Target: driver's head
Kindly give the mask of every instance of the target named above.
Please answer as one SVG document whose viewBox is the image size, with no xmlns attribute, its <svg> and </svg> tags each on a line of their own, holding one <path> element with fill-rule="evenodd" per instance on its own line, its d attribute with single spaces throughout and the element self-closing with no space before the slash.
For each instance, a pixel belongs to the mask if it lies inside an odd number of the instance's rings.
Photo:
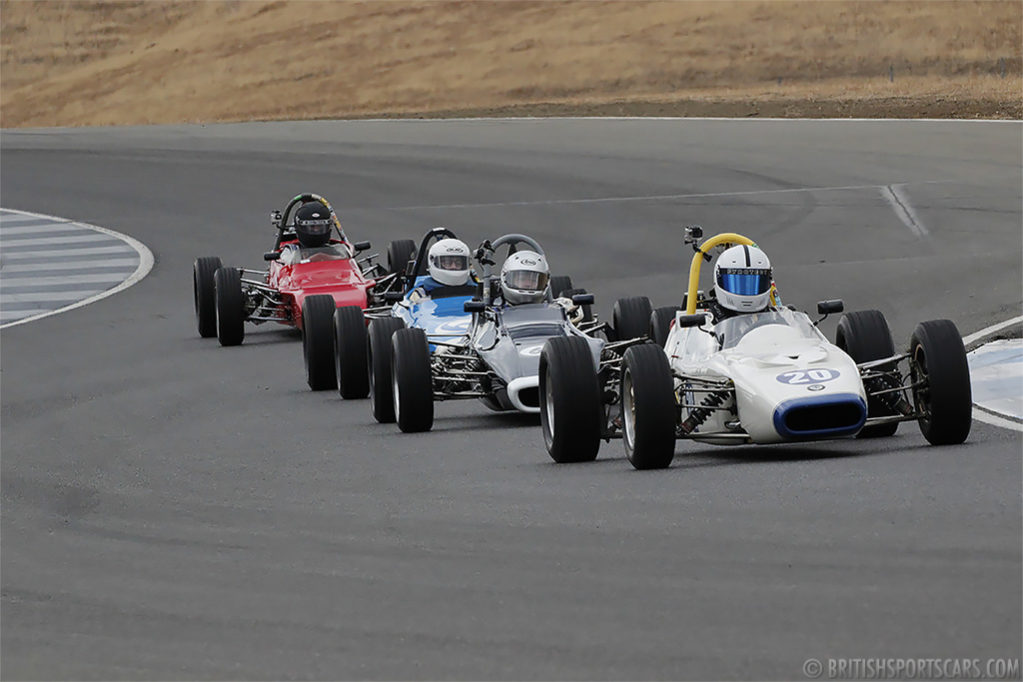
<svg viewBox="0 0 1023 682">
<path fill-rule="evenodd" d="M 329 242 L 332 223 L 330 212 L 324 205 L 318 202 L 309 202 L 298 208 L 295 213 L 294 226 L 300 244 L 304 247 L 311 248 L 325 245 Z"/>
<path fill-rule="evenodd" d="M 470 250 L 462 240 L 447 238 L 438 241 L 431 246 L 428 253 L 428 271 L 431 278 L 441 284 L 449 286 L 459 286 L 464 285 L 469 281 L 470 271 Z"/>
<path fill-rule="evenodd" d="M 549 281 L 549 268 L 545 257 L 533 251 L 518 251 L 507 258 L 503 265 L 501 273 L 501 287 L 503 296 L 507 302 L 514 305 L 526 303 L 538 303 L 545 299 Z"/>
<path fill-rule="evenodd" d="M 725 250 L 718 258 L 714 267 L 716 297 L 720 305 L 731 310 L 744 313 L 761 311 L 768 308 L 773 277 L 771 265 L 765 253 L 755 246 L 739 245 Z"/>
</svg>

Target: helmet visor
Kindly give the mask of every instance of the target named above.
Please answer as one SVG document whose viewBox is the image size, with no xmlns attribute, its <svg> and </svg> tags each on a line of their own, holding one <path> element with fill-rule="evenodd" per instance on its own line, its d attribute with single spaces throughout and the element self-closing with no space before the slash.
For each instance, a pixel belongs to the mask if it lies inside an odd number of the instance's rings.
<svg viewBox="0 0 1023 682">
<path fill-rule="evenodd" d="M 770 269 L 741 268 L 721 268 L 718 273 L 717 282 L 718 287 L 732 294 L 748 296 L 763 294 L 770 290 L 772 275 Z"/>
<path fill-rule="evenodd" d="M 441 270 L 452 271 L 461 271 L 469 269 L 469 260 L 467 256 L 463 255 L 441 255 L 434 258 L 434 265 Z"/>
<path fill-rule="evenodd" d="M 513 270 L 505 274 L 504 281 L 505 285 L 513 289 L 521 291 L 533 291 L 537 292 L 545 290 L 547 286 L 549 277 L 547 273 L 530 270 Z"/>
<path fill-rule="evenodd" d="M 301 220 L 297 222 L 296 229 L 300 230 L 306 234 L 319 236 L 329 234 L 331 223 L 329 219 L 322 220 Z"/>
</svg>

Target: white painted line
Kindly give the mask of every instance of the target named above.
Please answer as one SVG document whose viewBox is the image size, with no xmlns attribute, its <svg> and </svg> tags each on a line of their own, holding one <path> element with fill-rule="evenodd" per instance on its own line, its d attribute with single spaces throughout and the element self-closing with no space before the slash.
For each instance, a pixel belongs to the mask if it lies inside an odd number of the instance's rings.
<svg viewBox="0 0 1023 682">
<path fill-rule="evenodd" d="M 929 123 L 1018 124 L 1023 123 L 1020 119 L 955 119 L 909 118 L 793 118 L 747 117 L 738 118 L 722 117 L 695 117 L 593 116 L 510 116 L 472 118 L 466 117 L 444 118 L 374 118 L 352 119 L 317 119 L 302 121 L 288 121 L 288 123 L 360 123 L 364 122 L 387 123 L 487 122 L 491 121 L 512 123 L 522 121 L 586 121 L 590 120 L 605 121 L 713 121 L 751 123 L 767 121 L 774 122 L 788 122 L 865 123 L 882 122 L 917 123 L 922 122 Z M 214 128 L 233 124 L 204 124 L 203 128 Z M 50 130 L 64 131 L 68 128 L 51 128 Z M 24 132 L 31 134 L 32 129 L 25 129 Z M 36 133 L 47 128 L 36 128 Z"/>
<path fill-rule="evenodd" d="M 4 304 L 15 303 L 42 302 L 57 302 L 74 301 L 84 297 L 93 295 L 100 292 L 95 289 L 83 291 L 79 289 L 74 290 L 43 292 L 12 294 L 0 294 L 0 309 Z"/>
<path fill-rule="evenodd" d="M 86 255 L 120 254 L 126 255 L 130 252 L 131 246 L 122 244 L 114 246 L 100 247 L 89 247 L 77 249 L 56 249 L 29 251 L 10 253 L 0 251 L 0 260 L 4 261 L 13 260 L 38 259 L 42 261 L 51 262 L 53 257 Z"/>
<path fill-rule="evenodd" d="M 85 228 L 76 227 L 73 223 L 62 223 L 58 224 L 48 223 L 39 223 L 34 225 L 28 225 L 9 227 L 5 224 L 0 224 L 0 239 L 6 239 L 12 235 L 36 234 L 45 231 L 46 236 L 54 236 L 55 232 L 68 235 L 81 234 Z"/>
<path fill-rule="evenodd" d="M 975 406 L 972 414 L 973 420 L 1016 431 L 1023 432 L 1023 423 L 1017 423 L 993 414 L 988 413 L 980 409 Z"/>
<path fill-rule="evenodd" d="M 812 187 L 761 190 L 753 190 L 705 193 L 625 196 L 594 198 L 537 200 L 485 203 L 432 205 L 388 207 L 377 210 L 391 210 L 398 211 L 436 209 L 480 208 L 495 207 L 579 204 L 620 202 L 632 202 L 739 196 L 743 196 L 830 191 L 875 190 L 880 190 L 888 186 L 882 185 L 849 185 L 847 186 Z M 934 184 L 942 181 L 926 181 L 918 184 Z"/>
<path fill-rule="evenodd" d="M 25 310 L 23 311 L 16 311 L 12 312 L 4 311 L 0 311 L 0 323 L 20 319 L 39 312 L 36 310 Z"/>
<path fill-rule="evenodd" d="M 54 245 L 89 242 L 105 241 L 109 241 L 109 237 L 101 234 L 84 234 L 84 235 L 61 237 L 46 237 L 32 238 L 10 239 L 4 238 L 0 239 L 0 247 L 5 249 L 24 246 L 40 246 L 52 244 Z"/>
<path fill-rule="evenodd" d="M 36 285 L 43 286 L 61 284 L 95 284 L 117 282 L 121 280 L 126 273 L 122 272 L 59 276 L 48 276 L 42 277 L 26 274 L 9 276 L 6 270 L 0 270 L 0 291 L 6 286 L 13 286 Z"/>
<path fill-rule="evenodd" d="M 34 272 L 55 270 L 66 271 L 96 268 L 112 268 L 116 267 L 123 268 L 134 268 L 138 261 L 136 257 L 129 258 L 93 259 L 84 261 L 64 262 L 45 262 L 29 264 L 7 265 L 0 262 L 0 282 L 10 273 L 23 272 Z"/>
<path fill-rule="evenodd" d="M 929 232 L 915 212 L 901 188 L 905 186 L 903 183 L 896 185 L 885 185 L 880 190 L 882 196 L 892 207 L 897 217 L 919 238 L 927 237 Z"/>
<path fill-rule="evenodd" d="M 106 228 L 85 223 L 77 222 L 77 224 L 109 236 L 119 239 L 127 244 L 139 254 L 139 264 L 131 275 L 117 286 L 66 306 L 11 322 L 0 324 L 0 329 L 4 329 L 65 312 L 85 306 L 120 292 L 132 286 L 142 280 L 151 270 L 154 264 L 154 258 L 152 252 L 143 244 L 134 238 Z M 57 221 L 63 221 L 64 219 L 42 214 L 26 212 L 18 212 L 25 215 L 51 219 Z"/>
<path fill-rule="evenodd" d="M 1000 323 L 995 324 L 980 330 L 963 338 L 964 345 L 968 346 L 973 343 L 981 339 L 996 333 L 1015 324 L 1023 323 L 1023 316 L 1018 316 Z"/>
</svg>

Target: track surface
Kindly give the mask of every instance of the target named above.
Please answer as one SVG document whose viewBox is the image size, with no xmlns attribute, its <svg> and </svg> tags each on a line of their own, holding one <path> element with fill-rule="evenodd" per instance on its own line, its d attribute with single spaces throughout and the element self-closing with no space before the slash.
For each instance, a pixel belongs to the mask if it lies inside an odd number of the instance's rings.
<svg viewBox="0 0 1023 682">
<path fill-rule="evenodd" d="M 230 264 L 257 266 L 272 236 L 265 215 L 299 191 L 317 191 L 334 202 L 351 237 L 385 243 L 446 224 L 471 243 L 512 230 L 533 234 L 545 245 L 555 269 L 595 292 L 604 312 L 618 296 L 650 294 L 657 305 L 676 301 L 683 287 L 682 223 L 749 234 L 769 252 L 785 302 L 808 308 L 818 299 L 842 296 L 849 310 L 878 306 L 902 344 L 918 320 L 950 316 L 965 334 L 1019 312 L 1021 288 L 1021 126 L 1017 123 L 595 121 L 341 122 L 3 133 L 2 205 L 100 224 L 136 237 L 153 249 L 157 267 L 139 285 L 95 305 L 7 330 L 2 335 L 2 674 L 4 678 L 799 678 L 807 657 L 1019 657 L 1021 638 L 1021 434 L 977 423 L 966 446 L 930 448 L 911 424 L 892 439 L 790 447 L 726 449 L 682 444 L 670 471 L 633 473 L 615 442 L 592 465 L 556 466 L 548 460 L 533 421 L 492 415 L 476 403 L 441 404 L 434 433 L 410 436 L 372 422 L 367 405 L 305 390 L 300 346 L 293 334 L 259 327 L 235 350 L 196 337 L 191 307 L 190 263 L 199 255 L 220 255 Z"/>
</svg>

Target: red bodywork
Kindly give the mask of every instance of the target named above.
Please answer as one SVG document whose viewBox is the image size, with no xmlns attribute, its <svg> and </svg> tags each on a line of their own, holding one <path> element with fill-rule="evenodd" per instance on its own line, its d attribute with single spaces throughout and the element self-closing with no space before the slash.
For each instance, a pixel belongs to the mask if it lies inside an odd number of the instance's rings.
<svg viewBox="0 0 1023 682">
<path fill-rule="evenodd" d="M 302 329 L 302 308 L 304 299 L 308 296 L 317 295 L 329 295 L 333 297 L 337 307 L 348 306 L 358 306 L 363 309 L 367 308 L 368 290 L 375 284 L 375 280 L 365 278 L 352 258 L 337 258 L 333 259 L 298 263 L 287 265 L 277 261 L 272 261 L 267 275 L 267 284 L 280 292 L 286 306 L 290 307 L 290 316 L 297 328 Z"/>
</svg>

